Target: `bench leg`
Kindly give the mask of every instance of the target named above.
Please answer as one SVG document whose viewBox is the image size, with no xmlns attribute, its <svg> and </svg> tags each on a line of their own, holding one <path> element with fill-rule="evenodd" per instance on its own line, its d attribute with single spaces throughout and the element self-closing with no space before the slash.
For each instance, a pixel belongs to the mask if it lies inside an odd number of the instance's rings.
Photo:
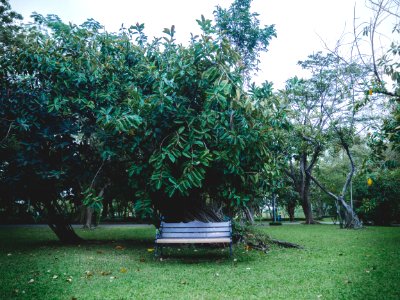
<svg viewBox="0 0 400 300">
<path fill-rule="evenodd" d="M 230 253 L 230 257 L 232 257 L 232 241 L 229 245 Z"/>
</svg>

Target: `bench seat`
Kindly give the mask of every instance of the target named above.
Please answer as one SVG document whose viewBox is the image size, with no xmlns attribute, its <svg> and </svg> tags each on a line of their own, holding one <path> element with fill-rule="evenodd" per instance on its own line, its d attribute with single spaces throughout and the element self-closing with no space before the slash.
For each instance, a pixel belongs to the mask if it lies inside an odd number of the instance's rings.
<svg viewBox="0 0 400 300">
<path fill-rule="evenodd" d="M 198 239 L 190 238 L 191 239 L 179 238 L 174 239 L 172 238 L 163 238 L 165 239 L 160 239 L 156 240 L 157 245 L 158 244 L 173 244 L 186 243 L 195 244 L 200 243 L 198 244 L 205 243 L 228 243 L 232 242 L 230 238 L 196 238 Z"/>
<path fill-rule="evenodd" d="M 224 222 L 202 222 L 198 221 L 175 223 L 169 223 L 162 221 L 156 235 L 155 243 L 156 247 L 156 255 L 158 255 L 158 245 L 162 251 L 162 244 L 229 244 L 230 250 L 230 254 L 232 254 L 232 227 L 230 221 Z"/>
</svg>

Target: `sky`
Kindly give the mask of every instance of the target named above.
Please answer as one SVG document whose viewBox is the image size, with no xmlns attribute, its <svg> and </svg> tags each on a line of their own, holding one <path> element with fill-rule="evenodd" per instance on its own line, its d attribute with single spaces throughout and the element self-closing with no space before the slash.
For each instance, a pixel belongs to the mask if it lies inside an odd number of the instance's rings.
<svg viewBox="0 0 400 300">
<path fill-rule="evenodd" d="M 254 80 L 257 84 L 267 80 L 273 82 L 275 88 L 283 88 L 286 80 L 294 76 L 306 76 L 296 62 L 306 59 L 308 55 L 324 49 L 324 42 L 332 48 L 343 32 L 352 32 L 354 7 L 356 7 L 356 15 L 359 20 L 369 20 L 369 11 L 365 9 L 364 0 L 252 0 L 252 11 L 257 12 L 262 25 L 270 25 L 274 23 L 278 36 L 271 41 L 268 52 L 262 55 L 261 59 L 260 70 Z M 175 25 L 177 42 L 185 43 L 189 40 L 191 32 L 195 34 L 200 32 L 196 21 L 202 14 L 207 18 L 212 18 L 213 11 L 217 5 L 227 8 L 233 0 L 106 0 L 9 0 L 13 9 L 23 15 L 25 21 L 29 21 L 29 16 L 34 11 L 43 15 L 50 14 L 56 14 L 65 22 L 71 22 L 75 24 L 82 24 L 87 18 L 92 18 L 100 22 L 109 31 L 118 31 L 122 24 L 127 27 L 138 22 L 145 24 L 145 33 L 150 37 L 161 36 L 163 29 Z"/>
</svg>

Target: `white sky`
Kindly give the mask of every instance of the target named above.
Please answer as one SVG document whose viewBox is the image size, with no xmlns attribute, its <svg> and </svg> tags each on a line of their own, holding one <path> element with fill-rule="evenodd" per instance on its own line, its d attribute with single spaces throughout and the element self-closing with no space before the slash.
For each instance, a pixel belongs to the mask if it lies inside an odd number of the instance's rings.
<svg viewBox="0 0 400 300">
<path fill-rule="evenodd" d="M 269 52 L 262 56 L 261 70 L 254 80 L 258 83 L 268 80 L 274 82 L 275 89 L 284 87 L 285 80 L 295 75 L 302 76 L 301 70 L 297 65 L 297 61 L 303 60 L 310 54 L 323 49 L 320 37 L 332 47 L 344 31 L 351 31 L 353 24 L 353 11 L 355 2 L 357 2 L 357 15 L 364 20 L 369 20 L 368 12 L 364 7 L 364 0 L 253 0 L 252 9 L 260 14 L 261 25 L 275 24 L 278 37 L 273 39 L 270 44 Z M 177 32 L 176 37 L 179 42 L 185 43 L 190 38 L 190 32 L 199 33 L 198 26 L 195 20 L 200 18 L 201 14 L 208 18 L 212 19 L 212 13 L 216 5 L 228 8 L 232 0 L 105 0 L 10 0 L 11 7 L 24 16 L 25 21 L 28 21 L 29 15 L 34 11 L 44 15 L 51 13 L 59 16 L 65 22 L 81 24 L 88 18 L 92 18 L 100 22 L 109 31 L 117 31 L 123 22 L 126 28 L 137 22 L 145 24 L 145 32 L 150 38 L 154 36 L 161 36 L 164 28 L 174 25 Z"/>
</svg>

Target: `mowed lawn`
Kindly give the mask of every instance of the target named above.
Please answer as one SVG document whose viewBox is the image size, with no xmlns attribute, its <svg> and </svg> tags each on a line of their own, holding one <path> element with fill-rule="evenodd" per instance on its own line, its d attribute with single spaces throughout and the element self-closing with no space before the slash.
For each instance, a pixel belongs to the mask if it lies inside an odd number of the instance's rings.
<svg viewBox="0 0 400 300">
<path fill-rule="evenodd" d="M 62 246 L 48 228 L 0 228 L 0 299 L 229 299 L 400 299 L 400 228 L 372 227 L 357 231 L 340 229 L 333 225 L 288 225 L 277 227 L 256 227 L 256 229 L 269 234 L 274 238 L 298 243 L 304 246 L 303 250 L 279 248 L 274 246 L 268 254 L 252 250 L 246 251 L 243 245 L 234 247 L 234 258 L 229 258 L 228 249 L 180 248 L 167 249 L 164 259 L 160 260 L 154 259 L 153 245 L 154 228 L 104 227 L 89 231 L 77 230 L 79 234 L 92 242 L 74 246 Z"/>
</svg>

